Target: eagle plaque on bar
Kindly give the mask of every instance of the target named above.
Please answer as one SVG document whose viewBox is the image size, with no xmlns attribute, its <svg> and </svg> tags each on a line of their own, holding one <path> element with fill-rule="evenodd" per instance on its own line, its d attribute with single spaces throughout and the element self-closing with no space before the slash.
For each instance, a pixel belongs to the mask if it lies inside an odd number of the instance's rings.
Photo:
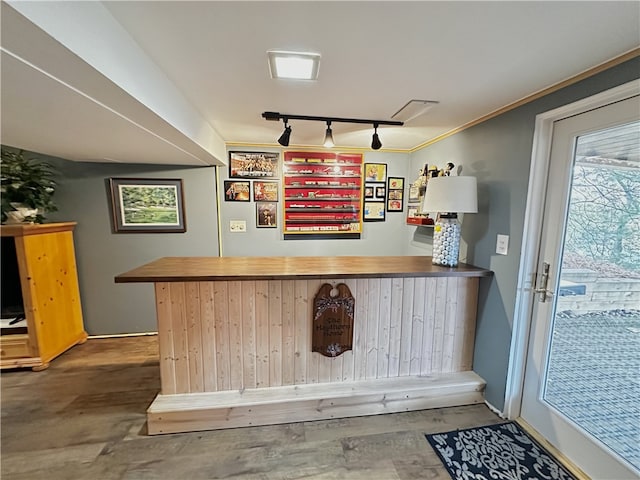
<svg viewBox="0 0 640 480">
<path fill-rule="evenodd" d="M 314 298 L 312 345 L 312 351 L 328 357 L 336 357 L 348 350 L 352 350 L 353 327 L 355 300 L 346 284 L 342 283 L 334 287 L 329 284 L 323 284 Z"/>
</svg>

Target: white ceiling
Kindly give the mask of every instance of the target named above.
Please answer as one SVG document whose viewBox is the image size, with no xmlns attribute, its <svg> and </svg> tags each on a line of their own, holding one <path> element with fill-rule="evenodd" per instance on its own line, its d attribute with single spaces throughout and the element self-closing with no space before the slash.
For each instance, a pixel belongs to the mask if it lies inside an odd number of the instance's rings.
<svg viewBox="0 0 640 480">
<path fill-rule="evenodd" d="M 283 123 L 265 121 L 260 114 L 266 111 L 305 115 L 378 119 L 388 119 L 411 98 L 440 101 L 427 114 L 399 127 L 380 127 L 383 149 L 410 151 L 431 139 L 632 50 L 640 46 L 640 2 L 397 2 L 310 2 L 179 1 L 61 2 L 16 2 L 2 2 L 2 143 L 72 160 L 205 165 L 226 162 L 225 144 L 276 145 Z M 265 51 L 272 49 L 316 52 L 322 55 L 317 82 L 271 80 Z M 365 125 L 333 123 L 336 145 L 368 149 L 373 129 Z M 321 145 L 325 125 L 316 122 L 292 121 L 291 147 Z"/>
</svg>

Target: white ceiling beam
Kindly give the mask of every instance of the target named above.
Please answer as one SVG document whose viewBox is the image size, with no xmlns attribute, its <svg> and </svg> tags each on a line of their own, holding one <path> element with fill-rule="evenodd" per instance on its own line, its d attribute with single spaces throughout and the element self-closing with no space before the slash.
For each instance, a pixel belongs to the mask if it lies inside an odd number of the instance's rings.
<svg viewBox="0 0 640 480">
<path fill-rule="evenodd" d="M 35 2 L 10 1 L 4 2 L 74 54 L 91 69 L 83 68 L 80 61 L 71 67 L 76 70 L 73 75 L 65 74 L 66 65 L 40 49 L 41 42 L 25 42 L 24 29 L 14 35 L 3 30 L 3 49 L 38 66 L 54 77 L 73 83 L 73 87 L 131 119 L 135 123 L 143 126 L 162 137 L 167 137 L 171 145 L 180 145 L 201 160 L 202 164 L 226 164 L 226 149 L 224 140 L 145 53 L 100 2 Z M 118 87 L 108 86 L 88 70 L 94 70 Z M 10 8 L 3 8 L 3 17 L 11 14 Z M 3 21 L 3 29 L 17 23 Z M 176 133 L 185 137 L 180 139 Z M 82 75 L 76 74 L 83 69 Z"/>
</svg>

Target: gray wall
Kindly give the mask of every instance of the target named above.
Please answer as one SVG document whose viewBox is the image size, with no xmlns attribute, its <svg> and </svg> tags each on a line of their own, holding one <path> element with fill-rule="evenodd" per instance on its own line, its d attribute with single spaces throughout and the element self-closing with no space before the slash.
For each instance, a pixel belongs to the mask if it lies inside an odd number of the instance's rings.
<svg viewBox="0 0 640 480">
<path fill-rule="evenodd" d="M 132 333 L 157 331 L 153 284 L 114 284 L 114 276 L 163 256 L 218 256 L 218 244 L 215 177 L 215 168 L 191 168 L 163 166 L 81 163 L 38 156 L 56 165 L 61 173 L 60 184 L 55 196 L 59 211 L 48 215 L 47 221 L 78 221 L 74 236 L 85 328 L 90 335 Z M 186 233 L 158 233 L 136 234 L 112 233 L 111 226 L 108 189 L 105 180 L 111 177 L 182 178 L 184 186 L 186 226 Z"/>
<path fill-rule="evenodd" d="M 532 147 L 536 115 L 638 78 L 640 70 L 640 57 L 596 75 L 454 135 L 414 153 L 411 159 L 411 171 L 416 171 L 426 163 L 442 166 L 450 161 L 463 167 L 462 174 L 476 176 L 478 180 L 479 214 L 466 214 L 462 224 L 462 238 L 470 245 L 467 254 L 469 263 L 492 270 L 495 275 L 491 280 L 482 280 L 481 285 L 474 363 L 474 370 L 487 381 L 486 398 L 495 407 L 503 409 L 516 293 Z M 505 256 L 495 254 L 496 234 L 510 235 L 509 254 Z M 422 242 L 430 250 L 431 240 L 428 234 L 420 238 L 409 239 L 415 244 Z"/>
<path fill-rule="evenodd" d="M 385 222 L 364 222 L 361 239 L 301 240 L 284 240 L 282 230 L 282 198 L 279 198 L 278 228 L 256 228 L 256 202 L 229 202 L 222 200 L 221 211 L 222 256 L 320 256 L 365 255 L 379 256 L 386 255 L 404 255 L 408 252 L 406 238 L 415 227 L 406 225 L 406 204 L 403 212 L 387 212 Z M 405 177 L 405 199 L 409 158 L 409 154 L 399 153 L 369 152 L 364 155 L 364 163 L 387 163 L 387 176 Z M 246 220 L 247 233 L 231 233 L 229 229 L 230 220 Z M 228 169 L 219 169 L 221 192 L 223 187 L 223 181 L 228 178 Z M 254 151 L 258 149 L 244 148 L 235 148 L 229 150 Z M 277 152 L 280 150 L 267 148 L 257 150 Z M 282 194 L 282 175 L 280 175 L 279 183 Z"/>
</svg>

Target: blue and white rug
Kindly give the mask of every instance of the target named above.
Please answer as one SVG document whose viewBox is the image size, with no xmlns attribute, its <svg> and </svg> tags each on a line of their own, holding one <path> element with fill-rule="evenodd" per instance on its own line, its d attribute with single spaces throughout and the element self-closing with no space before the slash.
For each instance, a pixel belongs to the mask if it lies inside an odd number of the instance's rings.
<svg viewBox="0 0 640 480">
<path fill-rule="evenodd" d="M 577 480 L 543 448 L 529 436 L 514 422 L 500 424 L 436 434 L 426 434 L 427 439 L 442 461 L 451 477 L 455 480 L 535 480 L 542 479 Z"/>
</svg>

